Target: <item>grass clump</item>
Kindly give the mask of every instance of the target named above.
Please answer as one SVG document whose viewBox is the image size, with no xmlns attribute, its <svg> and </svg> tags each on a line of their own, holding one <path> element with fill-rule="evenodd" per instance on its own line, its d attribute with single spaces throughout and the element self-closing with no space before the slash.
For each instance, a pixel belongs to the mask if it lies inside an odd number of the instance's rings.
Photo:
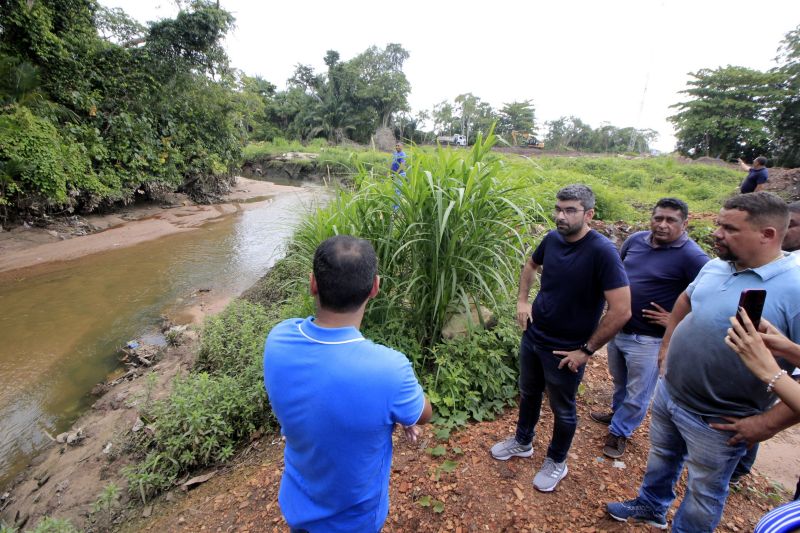
<svg viewBox="0 0 800 533">
<path fill-rule="evenodd" d="M 237 444 L 265 422 L 267 417 L 266 394 L 255 379 L 243 384 L 239 379 L 226 375 L 212 375 L 202 372 L 175 379 L 173 390 L 167 400 L 154 404 L 152 412 L 152 433 L 143 430 L 140 445 L 146 451 L 143 461 L 125 470 L 130 491 L 139 495 L 144 503 L 151 496 L 174 485 L 180 475 L 196 468 L 224 461 L 232 456 Z"/>
<path fill-rule="evenodd" d="M 441 149 L 431 152 L 411 150 L 410 165 L 405 178 L 386 179 L 386 174 L 363 170 L 354 179 L 358 189 L 353 192 L 342 190 L 330 204 L 307 218 L 296 233 L 293 244 L 299 271 L 310 271 L 313 254 L 320 242 L 336 234 L 349 234 L 369 240 L 377 250 L 383 290 L 369 307 L 365 321 L 383 323 L 398 319 L 414 326 L 413 337 L 424 347 L 438 342 L 441 329 L 450 317 L 471 307 L 496 307 L 513 287 L 528 244 L 527 231 L 535 208 L 526 210 L 516 204 L 518 186 L 501 181 L 502 161 L 488 155 L 495 138 L 491 133 L 484 142 L 481 138 L 470 152 Z"/>
</svg>

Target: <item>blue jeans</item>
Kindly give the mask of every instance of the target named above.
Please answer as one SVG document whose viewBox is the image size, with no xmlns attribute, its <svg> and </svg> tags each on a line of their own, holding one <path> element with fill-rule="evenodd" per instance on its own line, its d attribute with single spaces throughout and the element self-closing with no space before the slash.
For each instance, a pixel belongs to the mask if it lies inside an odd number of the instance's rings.
<svg viewBox="0 0 800 533">
<path fill-rule="evenodd" d="M 728 493 L 728 483 L 735 466 L 747 450 L 744 442 L 734 446 L 726 444 L 732 433 L 715 430 L 708 425 L 708 421 L 721 421 L 717 419 L 710 420 L 685 410 L 674 402 L 667 391 L 664 380 L 660 379 L 657 385 L 651 415 L 650 437 L 651 445 L 646 471 L 638 496 L 638 502 L 647 505 L 657 514 L 665 515 L 675 497 L 674 486 L 686 461 L 688 476 L 686 493 L 672 523 L 673 533 L 689 532 L 696 533 L 713 531 L 719 523 Z"/>
<path fill-rule="evenodd" d="M 608 343 L 608 366 L 614 382 L 614 392 L 612 400 L 613 417 L 610 426 L 610 432 L 615 435 L 629 438 L 643 420 L 651 401 L 658 377 L 658 352 L 661 345 L 661 338 L 635 334 L 628 334 L 620 332 Z"/>
<path fill-rule="evenodd" d="M 576 394 L 584 373 L 585 365 L 576 373 L 568 369 L 566 365 L 561 369 L 557 368 L 561 359 L 550 351 L 534 344 L 523 334 L 520 349 L 520 375 L 519 382 L 521 399 L 516 434 L 516 440 L 523 445 L 531 443 L 535 434 L 535 427 L 539 419 L 544 390 L 547 390 L 550 406 L 554 416 L 553 433 L 547 452 L 547 456 L 557 463 L 563 462 L 566 458 L 577 427 Z"/>
</svg>

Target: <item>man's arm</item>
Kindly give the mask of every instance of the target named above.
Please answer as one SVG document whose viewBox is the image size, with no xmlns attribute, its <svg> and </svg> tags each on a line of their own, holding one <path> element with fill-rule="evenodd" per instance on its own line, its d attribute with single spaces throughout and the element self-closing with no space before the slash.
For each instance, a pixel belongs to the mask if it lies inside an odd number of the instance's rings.
<svg viewBox="0 0 800 533">
<path fill-rule="evenodd" d="M 518 295 L 517 310 L 517 320 L 518 324 L 523 331 L 527 329 L 527 327 L 531 320 L 531 305 L 529 301 L 529 294 L 534 281 L 536 272 L 539 270 L 540 266 L 533 261 L 532 257 L 529 257 L 524 266 L 521 273 Z"/>
<path fill-rule="evenodd" d="M 665 362 L 671 337 L 676 327 L 691 311 L 691 302 L 688 294 L 684 291 L 679 296 L 676 301 L 670 314 L 669 318 L 659 351 L 658 357 L 659 371 L 663 374 L 665 367 Z"/>
<path fill-rule="evenodd" d="M 765 187 L 765 183 L 761 183 L 757 184 L 754 190 L 754 192 L 758 192 L 764 189 Z"/>
<path fill-rule="evenodd" d="M 746 164 L 741 158 L 738 158 L 738 161 L 739 165 L 743 170 L 748 171 L 752 168 Z"/>
<path fill-rule="evenodd" d="M 728 445 L 734 445 L 743 441 L 751 446 L 758 442 L 766 440 L 783 430 L 796 424 L 800 423 L 800 414 L 793 411 L 784 403 L 780 402 L 767 411 L 761 414 L 739 419 L 731 417 L 725 417 L 730 423 L 711 423 L 710 426 L 717 430 L 735 432 L 735 435 L 728 440 Z"/>
<path fill-rule="evenodd" d="M 627 323 L 631 316 L 631 296 L 629 286 L 625 286 L 603 292 L 609 308 L 600 321 L 596 329 L 587 342 L 588 349 L 593 351 L 598 349 L 604 345 Z M 579 349 L 568 352 L 556 351 L 552 353 L 565 356 L 559 364 L 559 369 L 567 365 L 569 369 L 575 372 L 588 361 L 589 356 Z"/>
<path fill-rule="evenodd" d="M 410 443 L 416 443 L 421 431 L 417 426 L 420 425 L 426 424 L 431 420 L 433 412 L 432 410 L 432 406 L 429 399 L 425 396 L 423 411 L 415 424 L 408 426 L 402 426 L 407 439 Z"/>
</svg>

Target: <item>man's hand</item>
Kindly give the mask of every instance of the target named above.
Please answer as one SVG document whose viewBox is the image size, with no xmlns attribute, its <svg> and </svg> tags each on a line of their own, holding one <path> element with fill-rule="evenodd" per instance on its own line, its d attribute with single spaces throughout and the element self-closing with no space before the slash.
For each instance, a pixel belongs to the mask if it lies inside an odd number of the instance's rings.
<svg viewBox="0 0 800 533">
<path fill-rule="evenodd" d="M 655 310 L 649 309 L 643 309 L 642 311 L 643 317 L 651 323 L 667 328 L 670 312 L 666 310 L 655 302 L 650 302 L 650 305 L 655 308 Z"/>
<path fill-rule="evenodd" d="M 580 368 L 588 362 L 589 356 L 581 350 L 568 351 L 554 351 L 552 354 L 564 356 L 560 362 L 558 368 L 561 369 L 566 365 L 572 372 L 577 373 Z"/>
<path fill-rule="evenodd" d="M 764 420 L 763 415 L 756 415 L 745 418 L 721 417 L 729 422 L 728 424 L 720 423 L 711 423 L 710 426 L 716 430 L 733 432 L 736 434 L 728 440 L 727 444 L 732 446 L 742 442 L 746 442 L 749 449 L 755 444 L 762 441 L 767 440 L 777 433 L 769 429 L 769 425 Z"/>
<path fill-rule="evenodd" d="M 528 328 L 527 327 L 532 320 L 531 313 L 531 304 L 527 301 L 518 301 L 517 306 L 517 322 L 520 328 L 524 331 Z"/>
<path fill-rule="evenodd" d="M 408 441 L 413 444 L 417 443 L 418 438 L 421 433 L 421 431 L 418 426 L 414 425 L 410 426 L 402 426 L 405 434 Z"/>
</svg>

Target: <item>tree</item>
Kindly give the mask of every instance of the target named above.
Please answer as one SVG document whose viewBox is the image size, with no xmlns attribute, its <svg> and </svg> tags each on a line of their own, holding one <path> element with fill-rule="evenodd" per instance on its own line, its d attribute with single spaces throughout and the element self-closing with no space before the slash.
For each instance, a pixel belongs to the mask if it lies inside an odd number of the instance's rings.
<svg viewBox="0 0 800 533">
<path fill-rule="evenodd" d="M 783 96 L 778 103 L 770 119 L 770 124 L 773 131 L 773 143 L 776 163 L 783 166 L 800 167 L 800 25 L 795 29 L 787 33 L 784 39 L 780 44 L 776 61 L 778 65 L 772 72 L 781 77 L 780 85 L 783 90 Z"/>
<path fill-rule="evenodd" d="M 534 134 L 536 130 L 535 121 L 535 109 L 531 99 L 520 102 L 505 103 L 499 113 L 499 122 L 497 128 L 498 133 L 506 135 L 510 135 L 512 131 L 530 132 Z"/>
<path fill-rule="evenodd" d="M 678 151 L 688 155 L 704 155 L 729 160 L 739 157 L 752 159 L 769 151 L 770 137 L 767 118 L 781 97 L 780 74 L 767 73 L 736 66 L 728 66 L 715 69 L 702 69 L 690 75 L 693 79 L 688 82 L 689 88 L 681 92 L 690 96 L 689 100 L 673 105 L 679 112 L 668 118 L 677 127 Z"/>
</svg>

